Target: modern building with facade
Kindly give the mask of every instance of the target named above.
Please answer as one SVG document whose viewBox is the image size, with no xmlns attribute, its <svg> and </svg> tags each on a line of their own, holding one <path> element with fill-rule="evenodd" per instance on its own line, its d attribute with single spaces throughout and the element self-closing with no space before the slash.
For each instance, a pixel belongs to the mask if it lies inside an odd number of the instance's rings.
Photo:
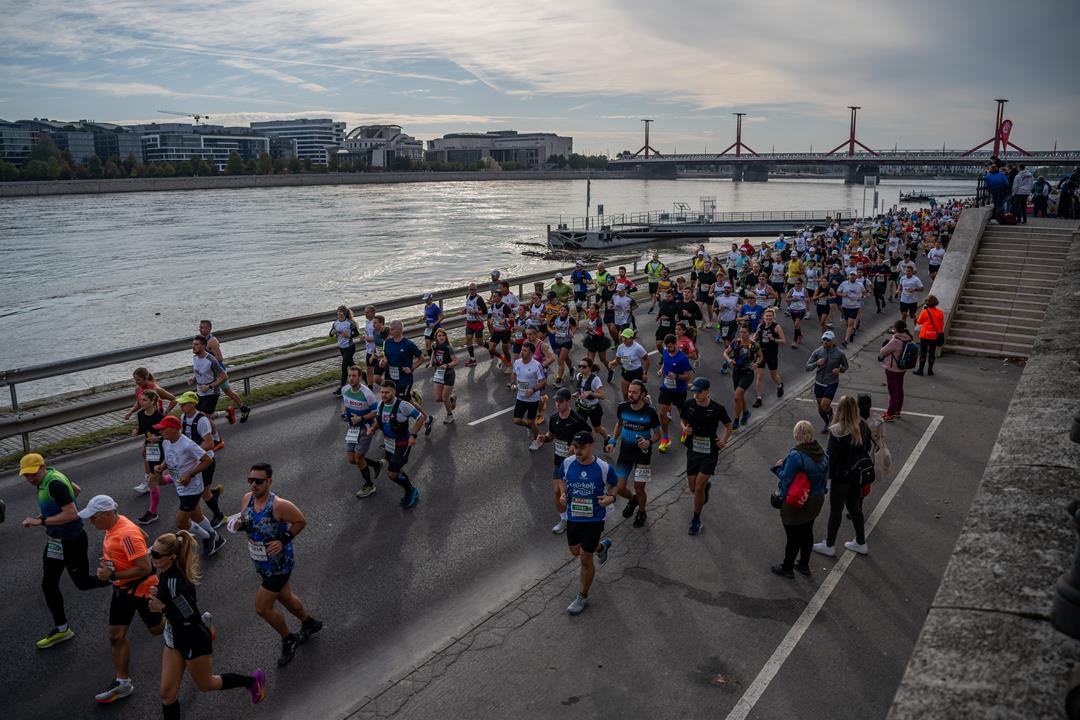
<svg viewBox="0 0 1080 720">
<path fill-rule="evenodd" d="M 511 162 L 517 163 L 522 168 L 541 169 L 549 157 L 560 155 L 567 157 L 572 153 L 572 138 L 549 133 L 520 133 L 510 130 L 481 133 L 454 133 L 429 141 L 426 156 L 428 160 L 455 163 L 472 164 L 490 159 L 501 165 Z"/>
<path fill-rule="evenodd" d="M 398 157 L 421 162 L 424 158 L 424 143 L 403 132 L 400 125 L 370 125 L 357 127 L 350 131 L 343 141 L 343 149 L 338 152 L 338 160 L 360 161 L 373 167 L 385 167 Z"/>
<path fill-rule="evenodd" d="M 197 125 L 182 123 L 153 123 L 142 125 L 131 126 L 130 130 L 141 135 L 143 159 L 145 163 L 165 162 L 176 163 L 195 158 L 203 159 L 212 164 L 219 170 L 225 170 L 231 152 L 235 150 L 244 161 L 253 160 L 270 151 L 270 138 L 255 135 L 248 128 L 201 124 Z"/>
<path fill-rule="evenodd" d="M 49 136 L 60 151 L 67 150 L 75 164 L 82 164 L 88 162 L 95 154 L 94 135 L 79 123 L 35 118 L 31 120 L 21 120 L 16 123 L 35 134 L 35 141 L 44 136 Z"/>
<path fill-rule="evenodd" d="M 19 123 L 0 120 L 0 160 L 22 166 L 28 159 L 31 151 L 38 138 L 38 132 L 24 126 Z"/>
<path fill-rule="evenodd" d="M 299 119 L 252 122 L 250 126 L 254 134 L 271 138 L 283 138 L 293 140 L 295 145 L 294 155 L 301 160 L 308 159 L 313 163 L 328 164 L 328 147 L 331 151 L 341 147 L 345 137 L 346 124 L 327 118 L 307 119 Z"/>
</svg>

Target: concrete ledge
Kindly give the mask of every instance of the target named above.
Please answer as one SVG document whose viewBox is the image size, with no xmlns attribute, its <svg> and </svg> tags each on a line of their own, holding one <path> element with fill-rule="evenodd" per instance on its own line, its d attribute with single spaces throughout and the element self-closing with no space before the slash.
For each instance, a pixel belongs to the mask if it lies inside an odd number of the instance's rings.
<svg viewBox="0 0 1080 720">
<path fill-rule="evenodd" d="M 1080 446 L 1069 441 L 1070 420 L 1080 409 L 1080 327 L 1073 318 L 1080 298 L 1080 242 L 1074 241 L 1027 365 L 1014 394 L 978 490 L 888 716 L 889 720 L 952 720 L 956 718 L 1034 719 L 1064 717 L 1064 702 L 1071 668 L 1080 663 L 1080 643 L 1057 632 L 1049 622 L 1057 578 L 1071 565 L 1077 542 L 1064 506 L 1073 498 L 1080 498 Z"/>
<path fill-rule="evenodd" d="M 946 350 L 948 341 L 950 328 L 961 293 L 979 247 L 980 240 L 991 216 L 991 209 L 987 207 L 963 209 L 936 278 L 929 291 L 939 299 L 939 308 L 945 315 Z"/>
</svg>

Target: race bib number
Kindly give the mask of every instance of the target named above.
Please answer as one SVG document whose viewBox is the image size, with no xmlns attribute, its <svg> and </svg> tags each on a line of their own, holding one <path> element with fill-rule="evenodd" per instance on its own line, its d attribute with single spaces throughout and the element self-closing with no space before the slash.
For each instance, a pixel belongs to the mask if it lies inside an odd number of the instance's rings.
<svg viewBox="0 0 1080 720">
<path fill-rule="evenodd" d="M 712 439 L 713 438 L 694 436 L 692 442 L 692 448 L 693 452 L 701 454 L 711 454 L 714 446 Z"/>
<path fill-rule="evenodd" d="M 162 456 L 160 444 L 154 443 L 146 444 L 145 452 L 146 450 L 146 459 L 148 463 L 160 463 Z"/>
<path fill-rule="evenodd" d="M 554 452 L 557 457 L 567 457 L 569 453 L 569 443 L 561 440 L 554 440 Z"/>
<path fill-rule="evenodd" d="M 699 291 L 704 293 L 708 293 L 711 288 L 711 283 L 701 283 L 699 286 Z"/>
<path fill-rule="evenodd" d="M 675 389 L 677 384 L 677 378 L 672 374 L 668 374 L 664 376 L 663 384 L 665 388 L 670 389 Z"/>
<path fill-rule="evenodd" d="M 592 517 L 594 514 L 593 498 L 572 497 L 569 506 L 571 516 L 576 517 Z"/>
<path fill-rule="evenodd" d="M 46 552 L 46 557 L 50 559 L 59 560 L 64 560 L 64 555 L 63 546 L 61 540 L 53 538 L 50 538 L 47 543 Z"/>
<path fill-rule="evenodd" d="M 350 427 L 347 431 L 345 438 L 348 444 L 356 444 L 358 441 L 361 429 L 360 427 Z"/>
<path fill-rule="evenodd" d="M 628 315 L 625 311 L 617 309 L 615 312 L 615 325 L 623 325 L 627 324 L 628 320 Z"/>
<path fill-rule="evenodd" d="M 425 329 L 424 333 L 424 337 L 427 338 L 431 338 L 433 335 L 435 330 L 436 329 L 429 327 Z"/>
<path fill-rule="evenodd" d="M 445 380 L 446 368 L 444 367 L 437 367 L 434 373 L 433 381 L 436 383 L 443 384 Z"/>
<path fill-rule="evenodd" d="M 566 329 L 560 329 L 555 333 L 556 341 L 564 342 L 568 340 L 570 336 Z"/>
<path fill-rule="evenodd" d="M 634 478 L 635 482 L 647 482 L 651 477 L 651 466 L 636 466 L 634 472 Z"/>
<path fill-rule="evenodd" d="M 394 453 L 396 450 L 396 440 L 393 438 L 384 438 L 383 448 L 389 453 Z"/>
<path fill-rule="evenodd" d="M 263 542 L 248 541 L 248 552 L 251 559 L 257 562 L 264 562 L 268 560 L 266 546 Z"/>
<path fill-rule="evenodd" d="M 632 366 L 634 362 L 632 357 L 627 356 L 621 357 L 621 362 L 624 369 L 628 371 L 634 369 Z"/>
<path fill-rule="evenodd" d="M 671 322 L 669 318 L 663 317 L 659 319 L 659 323 L 662 327 L 666 327 L 670 326 Z"/>
<path fill-rule="evenodd" d="M 391 380 L 397 381 L 400 379 L 401 369 L 397 366 L 392 366 L 388 368 L 388 374 Z"/>
<path fill-rule="evenodd" d="M 516 385 L 516 390 L 523 392 L 532 389 L 532 383 L 528 381 L 518 381 Z"/>
</svg>

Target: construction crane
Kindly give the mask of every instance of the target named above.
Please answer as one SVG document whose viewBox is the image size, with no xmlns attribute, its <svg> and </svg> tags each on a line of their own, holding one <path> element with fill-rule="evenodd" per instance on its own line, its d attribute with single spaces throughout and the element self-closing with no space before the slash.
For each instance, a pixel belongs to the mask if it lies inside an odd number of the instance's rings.
<svg viewBox="0 0 1080 720">
<path fill-rule="evenodd" d="M 159 113 L 183 117 L 193 117 L 197 125 L 201 119 L 210 119 L 210 116 L 204 114 L 185 112 L 181 112 L 165 110 L 158 110 Z"/>
</svg>

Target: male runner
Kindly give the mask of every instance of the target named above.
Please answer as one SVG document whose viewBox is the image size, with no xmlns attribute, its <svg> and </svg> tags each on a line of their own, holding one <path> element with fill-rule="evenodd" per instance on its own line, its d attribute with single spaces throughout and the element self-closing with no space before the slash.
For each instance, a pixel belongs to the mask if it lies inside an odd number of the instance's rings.
<svg viewBox="0 0 1080 720">
<path fill-rule="evenodd" d="M 176 527 L 181 530 L 187 530 L 202 541 L 205 555 L 212 556 L 225 544 L 225 538 L 215 531 L 210 522 L 204 515 L 199 504 L 205 486 L 202 472 L 211 466 L 213 458 L 198 444 L 181 433 L 181 419 L 174 416 L 167 416 L 153 428 L 159 430 L 163 438 L 164 461 L 151 469 L 159 478 L 167 470 L 173 477 L 174 485 L 180 501 L 176 516 Z"/>
<path fill-rule="evenodd" d="M 663 350 L 661 354 L 661 366 L 658 372 L 660 378 L 659 415 L 661 426 L 661 438 L 658 451 L 665 454 L 670 449 L 669 426 L 673 406 L 681 412 L 686 399 L 687 383 L 695 374 L 689 359 L 676 345 L 676 335 L 670 334 L 665 337 Z"/>
<path fill-rule="evenodd" d="M 715 472 L 719 451 L 725 447 L 733 432 L 732 421 L 725 408 L 719 403 L 711 399 L 709 379 L 702 377 L 694 378 L 690 387 L 693 397 L 681 410 L 681 419 L 687 452 L 686 472 L 689 490 L 693 496 L 693 514 L 689 528 L 689 535 L 698 535 L 702 529 L 701 514 L 704 506 L 708 501 L 711 484 L 710 478 Z M 718 430 L 722 424 L 725 430 L 723 437 L 719 437 Z"/>
<path fill-rule="evenodd" d="M 384 437 L 385 460 L 388 478 L 403 489 L 404 494 L 400 502 L 405 509 L 412 509 L 417 503 L 421 493 L 411 482 L 404 470 L 419 431 L 426 421 L 426 414 L 410 402 L 397 396 L 395 383 L 388 379 L 381 384 L 381 400 L 377 408 L 377 420 Z M 414 425 L 410 427 L 409 420 L 415 420 Z"/>
<path fill-rule="evenodd" d="M 822 434 L 828 433 L 833 414 L 830 406 L 838 388 L 840 374 L 847 371 L 849 367 L 848 361 L 843 351 L 836 347 L 834 331 L 823 332 L 821 339 L 822 345 L 813 351 L 805 366 L 806 371 L 815 371 L 814 393 L 818 403 L 819 414 L 824 422 Z"/>
<path fill-rule="evenodd" d="M 367 497 L 374 493 L 376 489 L 373 480 L 383 468 L 383 462 L 376 460 L 368 461 L 366 457 L 372 441 L 378 405 L 378 396 L 369 388 L 361 383 L 360 368 L 354 365 L 348 369 L 348 383 L 341 388 L 343 407 L 343 416 L 348 426 L 345 438 L 346 442 L 346 458 L 348 463 L 357 467 L 361 474 L 363 481 L 361 489 L 357 491 L 356 497 L 361 498 Z"/>
<path fill-rule="evenodd" d="M 522 346 L 521 357 L 514 362 L 512 369 L 511 384 L 516 391 L 516 398 L 513 413 L 513 424 L 527 428 L 532 439 L 529 449 L 533 451 L 540 449 L 544 441 L 537 428 L 537 417 L 541 398 L 546 382 L 546 369 L 534 358 L 535 344 L 527 340 Z"/>
<path fill-rule="evenodd" d="M 605 447 L 605 452 L 611 454 L 618 439 L 622 442 L 616 465 L 616 473 L 619 482 L 618 495 L 629 499 L 623 511 L 623 518 L 629 518 L 637 510 L 633 526 L 639 528 L 645 525 L 647 518 L 645 507 L 647 502 L 646 485 L 651 477 L 651 449 L 660 439 L 660 419 L 655 409 L 646 402 L 647 388 L 642 380 L 634 380 L 629 385 L 626 401 L 620 403 L 617 409 L 617 423 Z M 627 488 L 627 479 L 632 472 L 634 477 L 634 493 Z"/>
<path fill-rule="evenodd" d="M 239 395 L 232 389 L 227 379 L 220 387 L 221 391 L 225 393 L 233 402 L 228 411 L 231 424 L 235 422 L 236 409 L 239 408 L 240 414 L 239 422 L 243 423 L 247 421 L 251 410 L 243 401 Z M 206 338 L 208 351 L 216 358 L 223 368 L 227 370 L 221 349 L 219 340 L 212 334 L 212 324 L 210 320 L 201 320 L 199 326 L 199 335 Z"/>
<path fill-rule="evenodd" d="M 559 520 L 551 530 L 555 535 L 565 531 L 567 527 L 567 514 L 565 502 L 561 500 L 562 494 L 560 483 L 562 465 L 571 454 L 571 445 L 579 432 L 591 432 L 588 421 L 572 409 L 572 392 L 567 388 L 560 388 L 556 393 L 556 414 L 549 420 L 548 431 L 544 437 L 545 442 L 554 442 L 554 498 Z"/>
</svg>

